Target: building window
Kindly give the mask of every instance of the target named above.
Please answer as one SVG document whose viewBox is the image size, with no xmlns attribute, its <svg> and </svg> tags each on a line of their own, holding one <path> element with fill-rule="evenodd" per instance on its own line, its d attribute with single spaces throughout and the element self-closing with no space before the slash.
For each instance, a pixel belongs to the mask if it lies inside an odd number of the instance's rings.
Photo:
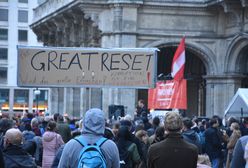
<svg viewBox="0 0 248 168">
<path fill-rule="evenodd" d="M 18 41 L 27 41 L 28 39 L 28 34 L 27 30 L 18 30 Z"/>
<path fill-rule="evenodd" d="M 18 0 L 19 3 L 28 3 L 28 0 Z"/>
<path fill-rule="evenodd" d="M 47 110 L 48 106 L 48 90 L 40 90 L 39 94 L 35 94 L 36 89 L 35 91 L 34 89 L 33 105 L 33 111 L 39 112 L 42 113 L 40 112 L 45 112 Z"/>
<path fill-rule="evenodd" d="M 0 40 L 8 40 L 8 29 L 0 29 Z"/>
<path fill-rule="evenodd" d="M 8 49 L 6 48 L 0 48 L 0 60 L 7 60 L 8 56 Z"/>
<path fill-rule="evenodd" d="M 0 105 L 1 111 L 8 111 L 9 109 L 9 89 L 0 89 Z"/>
<path fill-rule="evenodd" d="M 23 112 L 23 111 L 28 109 L 29 94 L 29 90 L 21 90 L 17 89 L 15 90 L 14 91 L 14 106 L 13 108 L 15 112 Z"/>
<path fill-rule="evenodd" d="M 3 67 L 1 67 L 0 70 L 0 83 L 6 83 L 7 81 L 7 68 Z"/>
<path fill-rule="evenodd" d="M 27 23 L 28 21 L 28 11 L 23 10 L 19 10 L 18 13 L 18 22 L 22 22 Z"/>
<path fill-rule="evenodd" d="M 8 21 L 8 9 L 0 9 L 0 21 Z"/>
<path fill-rule="evenodd" d="M 8 0 L 0 0 L 0 2 L 8 2 Z"/>
</svg>

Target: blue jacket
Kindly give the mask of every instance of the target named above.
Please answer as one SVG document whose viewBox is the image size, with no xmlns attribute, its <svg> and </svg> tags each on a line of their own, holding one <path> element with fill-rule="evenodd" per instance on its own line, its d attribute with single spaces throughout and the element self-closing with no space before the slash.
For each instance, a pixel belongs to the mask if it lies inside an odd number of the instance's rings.
<svg viewBox="0 0 248 168">
<path fill-rule="evenodd" d="M 242 137 L 238 140 L 236 144 L 233 152 L 231 164 L 231 168 L 244 168 L 246 163 L 245 159 L 244 158 L 244 154 L 245 146 L 248 141 L 248 136 L 243 136 L 245 137 Z"/>
</svg>

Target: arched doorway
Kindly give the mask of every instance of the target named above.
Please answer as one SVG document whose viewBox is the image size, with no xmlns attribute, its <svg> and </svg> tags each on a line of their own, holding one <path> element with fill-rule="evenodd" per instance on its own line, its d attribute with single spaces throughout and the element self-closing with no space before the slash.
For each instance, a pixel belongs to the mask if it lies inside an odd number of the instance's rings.
<svg viewBox="0 0 248 168">
<path fill-rule="evenodd" d="M 248 51 L 248 45 L 246 46 L 242 49 L 241 50 L 239 54 L 237 60 L 237 64 L 235 64 L 240 66 L 236 66 L 236 72 L 237 72 L 243 75 L 244 77 L 241 82 L 241 87 L 244 88 L 248 88 L 248 53 L 247 55 Z"/>
<path fill-rule="evenodd" d="M 185 112 L 185 115 L 189 117 L 196 116 L 205 116 L 206 114 L 206 87 L 205 82 L 206 82 L 203 78 L 204 75 L 206 75 L 206 68 L 203 62 L 199 57 L 199 55 L 195 50 L 188 48 L 186 48 L 186 58 L 185 75 L 185 79 L 187 79 L 187 89 L 188 93 L 187 97 L 188 101 L 188 108 Z M 169 74 L 171 71 L 171 66 L 174 54 L 177 48 L 177 45 L 171 45 L 169 46 L 159 46 L 158 59 L 157 73 L 158 75 L 162 73 L 165 75 Z M 148 97 L 147 90 L 138 90 L 138 99 L 142 99 L 147 100 Z"/>
</svg>

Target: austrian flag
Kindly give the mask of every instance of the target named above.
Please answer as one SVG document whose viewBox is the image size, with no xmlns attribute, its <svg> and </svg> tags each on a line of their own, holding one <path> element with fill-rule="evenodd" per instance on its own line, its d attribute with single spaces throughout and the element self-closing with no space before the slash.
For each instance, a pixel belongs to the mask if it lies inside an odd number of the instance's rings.
<svg viewBox="0 0 248 168">
<path fill-rule="evenodd" d="M 180 43 L 177 49 L 173 59 L 172 65 L 172 69 L 171 74 L 174 79 L 175 80 L 179 81 L 184 78 L 184 74 L 185 60 L 185 38 L 184 36 Z"/>
</svg>

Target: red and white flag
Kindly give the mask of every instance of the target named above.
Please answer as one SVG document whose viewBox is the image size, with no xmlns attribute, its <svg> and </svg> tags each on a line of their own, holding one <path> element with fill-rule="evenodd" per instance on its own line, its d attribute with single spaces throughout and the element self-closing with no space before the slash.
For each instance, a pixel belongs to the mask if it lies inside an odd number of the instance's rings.
<svg viewBox="0 0 248 168">
<path fill-rule="evenodd" d="M 179 81 L 184 78 L 184 74 L 185 60 L 185 38 L 184 36 L 180 43 L 177 49 L 173 59 L 172 65 L 172 69 L 171 74 L 174 79 L 175 80 Z"/>
</svg>

